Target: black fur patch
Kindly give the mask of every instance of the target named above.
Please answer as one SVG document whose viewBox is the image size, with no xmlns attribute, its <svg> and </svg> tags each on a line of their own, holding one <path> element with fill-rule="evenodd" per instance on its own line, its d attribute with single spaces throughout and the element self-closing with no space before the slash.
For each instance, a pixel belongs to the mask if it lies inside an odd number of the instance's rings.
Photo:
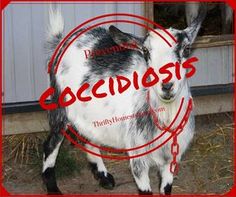
<svg viewBox="0 0 236 197">
<path fill-rule="evenodd" d="M 178 44 L 177 45 L 175 49 L 175 50 L 176 58 L 177 56 L 179 62 L 181 62 L 181 59 L 182 57 L 187 58 L 192 54 L 192 51 L 189 38 L 186 32 L 182 31 L 184 32 L 178 33 L 176 35 Z M 183 50 L 182 54 L 180 54 L 180 51 Z"/>
<path fill-rule="evenodd" d="M 133 171 L 134 175 L 138 178 L 140 178 L 140 176 L 144 168 L 144 167 L 140 159 L 134 159 L 132 162 L 133 167 Z"/>
<path fill-rule="evenodd" d="M 47 42 L 45 45 L 45 49 L 51 53 L 53 50 L 54 52 L 54 50 L 60 42 L 62 38 L 62 34 L 60 33 L 58 34 L 49 40 Z"/>
<path fill-rule="evenodd" d="M 149 131 L 148 133 L 145 133 L 145 138 L 148 139 L 153 136 L 151 135 L 150 134 L 150 130 L 152 132 L 156 131 L 156 127 L 154 123 L 153 119 L 149 111 L 150 111 L 149 105 L 147 103 L 143 103 L 145 104 L 139 109 L 138 109 L 136 113 L 138 114 L 142 114 L 144 115 L 137 116 L 136 121 L 136 125 L 137 129 L 141 131 L 141 132 L 145 131 Z M 144 113 L 146 114 L 143 114 Z"/>
<path fill-rule="evenodd" d="M 168 184 L 164 187 L 164 191 L 165 195 L 171 195 L 172 188 L 172 184 Z"/>
<path fill-rule="evenodd" d="M 99 178 L 97 176 L 98 169 L 97 168 L 97 164 L 90 162 L 89 161 L 89 166 L 91 170 L 94 175 L 95 179 Z M 96 176 L 95 177 L 95 175 L 96 175 Z"/>
<path fill-rule="evenodd" d="M 65 127 L 65 125 L 67 122 L 67 120 L 65 108 L 58 107 L 58 108 L 54 110 L 50 110 L 48 116 L 49 114 L 49 124 L 51 129 L 53 129 L 53 132 L 59 133 L 61 129 Z M 54 103 L 58 103 L 59 96 L 61 92 L 60 89 L 57 84 L 55 74 L 54 76 L 53 69 L 52 70 L 50 74 L 50 86 L 54 88 L 55 89 L 55 93 L 51 96 L 51 102 Z"/>
<path fill-rule="evenodd" d="M 47 168 L 43 174 L 42 172 L 42 176 L 44 184 L 46 185 L 48 194 L 54 195 L 58 195 L 62 194 L 58 187 L 57 186 L 55 175 L 55 173 L 54 168 Z"/>
<path fill-rule="evenodd" d="M 150 61 L 150 54 L 149 50 L 145 47 L 142 48 L 143 52 L 145 61 L 148 62 L 149 59 Z"/>
<path fill-rule="evenodd" d="M 175 49 L 175 53 L 177 58 L 180 63 L 181 61 L 181 57 L 182 59 L 180 52 L 183 48 L 183 43 L 185 38 L 187 38 L 187 34 L 184 32 L 180 33 L 178 33 L 176 34 L 177 42 L 178 43 Z"/>
<path fill-rule="evenodd" d="M 61 129 L 64 129 L 67 122 L 66 113 L 64 108 L 57 108 L 57 109 L 49 111 L 48 113 L 49 123 L 51 131 L 47 139 L 44 143 L 44 147 L 45 161 L 49 154 L 50 155 L 57 145 L 63 138 L 62 134 L 61 133 Z M 58 90 L 56 90 L 56 95 L 55 93 L 52 97 L 52 102 L 55 102 L 58 98 L 57 94 Z"/>
<path fill-rule="evenodd" d="M 98 75 L 98 77 L 110 76 L 114 76 L 124 73 L 122 72 L 127 72 L 130 68 L 131 64 L 130 63 L 133 56 L 136 55 L 140 56 L 141 58 L 145 58 L 144 57 L 139 51 L 127 49 L 123 49 L 125 50 L 120 50 L 111 52 L 103 53 L 99 55 L 95 55 L 94 57 L 89 57 L 87 63 L 88 68 L 89 66 L 90 72 L 91 74 Z M 89 50 L 93 51 L 97 51 L 106 50 L 113 48 L 119 48 L 120 46 L 115 43 L 107 29 L 100 27 L 99 28 L 95 28 L 91 30 L 86 33 L 86 36 L 90 37 L 90 40 L 86 43 L 85 47 L 87 45 L 94 40 L 98 40 L 97 41 L 92 49 Z M 84 82 L 89 82 L 90 78 L 86 75 L 83 81 Z M 143 42 L 144 41 L 140 38 L 134 37 L 137 39 L 141 42 Z M 79 40 L 78 38 L 78 42 L 80 42 Z M 94 39 L 91 38 L 94 37 Z"/>
<path fill-rule="evenodd" d="M 145 191 L 137 190 L 139 191 L 139 195 L 152 195 L 154 194 L 150 191 Z"/>
<path fill-rule="evenodd" d="M 63 138 L 63 136 L 62 135 L 57 133 L 51 132 L 47 138 L 48 139 L 44 142 L 43 147 L 43 149 L 45 156 L 44 160 L 48 159 L 47 158 L 53 151 L 57 145 Z"/>
<path fill-rule="evenodd" d="M 62 134 L 61 133 L 61 129 L 65 129 L 65 125 L 66 125 L 68 121 L 67 118 L 65 108 L 58 107 L 57 109 L 53 110 L 49 110 L 48 113 L 49 124 L 51 131 L 47 139 L 44 143 L 44 147 L 45 159 L 47 158 L 50 153 L 54 150 L 56 146 L 63 138 Z M 52 69 L 50 73 L 50 84 L 55 90 L 54 94 L 51 97 L 51 102 L 54 103 L 58 103 L 58 101 L 60 93 L 60 89 L 57 84 L 56 82 L 56 78 L 53 72 L 54 69 Z"/>
<path fill-rule="evenodd" d="M 113 176 L 111 174 L 107 172 L 107 175 L 105 176 L 104 172 L 99 172 L 99 185 L 104 188 L 107 189 L 113 189 L 115 185 L 115 182 Z"/>
<path fill-rule="evenodd" d="M 94 176 L 95 179 L 99 181 L 99 185 L 104 188 L 107 189 L 113 189 L 115 185 L 115 182 L 113 176 L 109 173 L 107 171 L 106 177 L 104 172 L 99 172 L 97 168 L 97 164 L 93 163 L 90 162 L 89 164 L 92 172 Z"/>
<path fill-rule="evenodd" d="M 94 56 L 93 58 L 90 58 L 88 64 L 90 67 L 91 72 L 97 75 L 103 75 L 106 73 L 110 73 L 110 76 L 114 76 L 118 74 L 120 74 L 128 70 L 130 66 L 130 62 L 133 55 L 134 54 L 139 52 L 127 49 L 125 50 L 119 51 L 111 53 L 107 53 L 103 55 Z M 90 50 L 95 50 L 108 49 L 112 47 L 119 47 L 113 40 L 107 30 L 101 28 L 98 30 L 94 29 L 93 33 L 100 35 L 100 37 L 97 43 L 95 44 L 93 49 Z"/>
</svg>

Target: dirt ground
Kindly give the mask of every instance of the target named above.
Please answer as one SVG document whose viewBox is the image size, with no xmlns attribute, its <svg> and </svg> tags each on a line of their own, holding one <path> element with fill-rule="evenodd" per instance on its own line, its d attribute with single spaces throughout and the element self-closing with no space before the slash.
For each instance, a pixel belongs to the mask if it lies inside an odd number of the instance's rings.
<svg viewBox="0 0 236 197">
<path fill-rule="evenodd" d="M 173 185 L 173 194 L 210 194 L 214 193 L 221 194 L 228 192 L 232 188 L 233 182 L 233 136 L 234 126 L 232 113 L 219 114 L 200 116 L 196 117 L 196 134 L 193 142 L 190 148 L 184 156 L 180 168 L 179 174 L 175 177 Z M 3 159 L 4 186 L 10 193 L 19 194 L 45 194 L 45 188 L 42 183 L 40 175 L 41 167 L 41 159 L 42 155 L 41 151 L 42 143 L 46 136 L 46 133 L 41 133 L 22 136 L 8 136 L 4 138 L 3 147 L 4 148 Z M 106 165 L 110 173 L 112 173 L 117 184 L 113 190 L 106 190 L 99 187 L 97 182 L 93 177 L 87 166 L 87 162 L 84 153 L 70 145 L 67 141 L 63 145 L 57 164 L 57 170 L 58 184 L 61 190 L 65 194 L 76 194 L 97 193 L 109 194 L 116 193 L 137 194 L 137 190 L 130 171 L 128 161 L 115 161 L 105 160 Z M 151 169 L 150 173 L 152 188 L 154 193 L 159 193 L 159 180 L 156 169 Z"/>
</svg>

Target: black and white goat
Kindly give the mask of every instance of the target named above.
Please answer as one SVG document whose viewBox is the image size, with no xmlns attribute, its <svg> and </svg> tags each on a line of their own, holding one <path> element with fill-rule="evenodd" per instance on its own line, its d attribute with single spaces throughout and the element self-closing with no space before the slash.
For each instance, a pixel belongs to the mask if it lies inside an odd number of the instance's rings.
<svg viewBox="0 0 236 197">
<path fill-rule="evenodd" d="M 93 99 L 88 102 L 76 102 L 65 108 L 59 108 L 49 111 L 49 123 L 51 131 L 47 139 L 44 144 L 44 152 L 42 176 L 47 188 L 49 194 L 59 194 L 61 193 L 57 185 L 55 177 L 55 163 L 63 137 L 60 129 L 66 129 L 67 124 L 71 125 L 82 135 L 92 142 L 105 146 L 117 148 L 130 148 L 145 144 L 153 139 L 162 132 L 156 126 L 151 115 L 142 116 L 126 121 L 121 121 L 106 127 L 99 127 L 95 128 L 92 122 L 98 119 L 103 120 L 115 115 L 123 116 L 138 113 L 136 112 L 148 111 L 150 107 L 157 108 L 160 106 L 165 108 L 165 112 L 156 114 L 160 125 L 168 125 L 174 118 L 176 114 L 182 98 L 185 98 L 183 108 L 172 127 L 175 128 L 180 122 L 183 117 L 186 110 L 188 101 L 191 97 L 187 79 L 184 77 L 180 80 L 176 78 L 174 69 L 168 69 L 174 74 L 171 80 L 168 84 L 161 83 L 163 76 L 159 76 L 160 82 L 150 88 L 141 88 L 137 91 L 133 86 L 121 94 L 111 95 L 101 99 Z M 56 76 L 51 68 L 50 78 L 51 86 L 57 89 L 51 98 L 52 102 L 57 102 L 59 95 L 63 89 L 69 86 L 74 94 L 83 83 L 93 84 L 100 79 L 104 79 L 106 85 L 100 87 L 98 92 L 108 92 L 109 77 L 114 77 L 120 75 L 130 78 L 135 70 L 140 77 L 151 65 L 154 69 L 158 69 L 163 65 L 170 62 L 183 62 L 189 54 L 189 47 L 194 42 L 205 14 L 200 13 L 190 26 L 183 30 L 169 28 L 168 30 L 177 40 L 177 44 L 171 39 L 166 37 L 173 47 L 169 47 L 159 36 L 150 31 L 145 38 L 138 38 L 130 34 L 124 33 L 113 26 L 108 29 L 100 27 L 91 30 L 87 32 L 74 42 L 67 50 L 60 64 Z M 172 142 L 168 141 L 164 146 L 149 154 L 141 157 L 130 159 L 131 170 L 140 194 L 152 194 L 148 173 L 150 166 L 157 166 L 160 171 L 161 180 L 160 189 L 160 193 L 165 194 L 170 194 L 173 180 L 173 175 L 170 171 L 170 164 L 172 157 L 170 147 Z M 57 8 L 50 11 L 48 45 L 52 50 L 58 45 L 62 38 L 64 22 L 60 12 Z M 98 178 L 101 186 L 112 189 L 115 185 L 113 177 L 107 170 L 101 157 L 88 154 L 88 159 L 92 167 L 92 171 Z M 178 137 L 180 151 L 176 161 L 180 161 L 182 155 L 186 150 L 194 135 L 194 117 L 192 112 L 182 133 Z M 84 51 L 89 49 L 92 51 L 119 45 L 125 42 L 127 43 L 134 42 L 137 44 L 137 48 L 130 48 L 124 51 L 92 58 L 85 58 Z M 165 134 L 162 139 L 142 149 L 127 152 L 129 156 L 135 155 L 146 151 L 165 140 L 170 134 Z M 93 147 L 85 143 L 86 147 L 96 153 L 100 153 L 99 149 Z M 147 91 L 150 91 L 150 103 L 148 103 L 146 97 Z M 181 67 L 181 75 L 185 77 L 186 70 Z M 91 89 L 88 88 L 83 95 L 89 95 Z M 160 34 L 165 37 L 165 33 L 161 30 L 157 29 Z M 75 33 L 71 38 L 77 34 Z"/>
</svg>

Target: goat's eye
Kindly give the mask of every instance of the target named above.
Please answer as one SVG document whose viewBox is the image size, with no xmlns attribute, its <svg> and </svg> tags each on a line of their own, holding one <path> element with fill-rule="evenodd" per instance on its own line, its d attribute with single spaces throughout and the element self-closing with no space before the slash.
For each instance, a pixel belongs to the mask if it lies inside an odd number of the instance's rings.
<svg viewBox="0 0 236 197">
<path fill-rule="evenodd" d="M 186 45 L 183 52 L 183 57 L 188 57 L 190 54 L 191 50 L 191 46 L 190 45 Z"/>
<path fill-rule="evenodd" d="M 143 47 L 143 51 L 144 55 L 146 53 L 148 53 L 148 49 L 145 47 Z"/>
<path fill-rule="evenodd" d="M 144 57 L 146 61 L 150 58 L 150 55 L 148 49 L 145 47 L 142 48 L 142 49 Z"/>
</svg>

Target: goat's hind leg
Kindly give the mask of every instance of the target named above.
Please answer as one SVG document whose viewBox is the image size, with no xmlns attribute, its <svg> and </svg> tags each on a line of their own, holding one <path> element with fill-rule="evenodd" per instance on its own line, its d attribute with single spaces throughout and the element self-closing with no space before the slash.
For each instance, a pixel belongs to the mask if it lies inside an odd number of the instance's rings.
<svg viewBox="0 0 236 197">
<path fill-rule="evenodd" d="M 48 194 L 61 194 L 61 192 L 58 187 L 57 184 L 55 174 L 55 165 L 59 150 L 64 137 L 61 132 L 61 129 L 65 129 L 66 124 L 67 122 L 66 113 L 64 108 L 58 108 L 58 109 L 50 111 L 48 115 L 51 132 L 46 140 L 43 145 L 43 165 L 42 176 L 45 186 L 46 184 Z M 55 102 L 57 98 L 57 94 L 52 96 L 52 101 Z"/>
<path fill-rule="evenodd" d="M 66 122 L 65 113 L 63 109 L 59 109 L 54 111 L 50 111 L 49 116 L 49 123 L 51 131 L 51 132 L 46 140 L 43 145 L 43 165 L 42 176 L 45 186 L 46 184 L 48 194 L 61 194 L 61 192 L 58 187 L 57 184 L 55 174 L 55 165 L 59 150 L 64 137 L 61 133 L 61 129 L 64 129 L 65 127 Z"/>
<path fill-rule="evenodd" d="M 99 185 L 106 189 L 113 189 L 115 185 L 115 182 L 113 176 L 109 173 L 108 173 L 103 161 L 101 157 L 95 156 L 91 154 L 88 153 L 87 156 L 91 170 L 96 180 L 97 179 L 99 181 Z M 99 149 L 98 149 L 87 144 L 86 143 L 86 147 L 90 150 L 98 154 L 100 154 L 100 153 Z"/>
<path fill-rule="evenodd" d="M 62 194 L 58 187 L 56 182 L 55 171 L 55 164 L 59 149 L 61 144 L 63 140 L 63 136 L 61 134 L 52 132 L 44 143 L 43 152 L 44 150 L 43 159 L 43 165 L 42 176 L 44 183 L 46 186 L 48 194 Z"/>
</svg>

